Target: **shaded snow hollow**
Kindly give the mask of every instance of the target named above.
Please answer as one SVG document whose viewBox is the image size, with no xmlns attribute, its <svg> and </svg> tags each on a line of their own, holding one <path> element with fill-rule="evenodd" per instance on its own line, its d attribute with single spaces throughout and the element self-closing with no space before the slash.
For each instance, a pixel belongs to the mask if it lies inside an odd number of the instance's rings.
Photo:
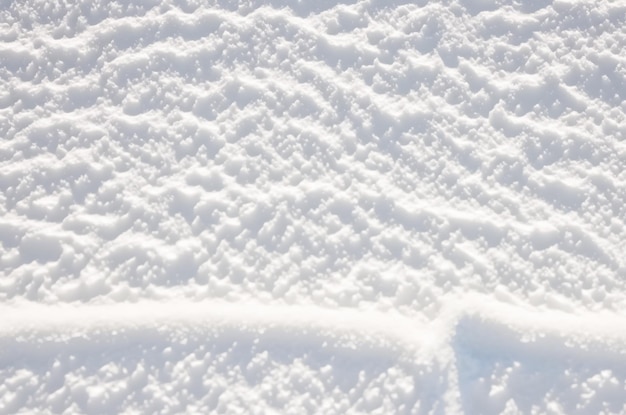
<svg viewBox="0 0 626 415">
<path fill-rule="evenodd" d="M 0 413 L 409 414 L 626 414 L 626 5 L 620 2 L 476 0 L 424 1 L 214 1 L 70 1 L 0 1 Z"/>
</svg>

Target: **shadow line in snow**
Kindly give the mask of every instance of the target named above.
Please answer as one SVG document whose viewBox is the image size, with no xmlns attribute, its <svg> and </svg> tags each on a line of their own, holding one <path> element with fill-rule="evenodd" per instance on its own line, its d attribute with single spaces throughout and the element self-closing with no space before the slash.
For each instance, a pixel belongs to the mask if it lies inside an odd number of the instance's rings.
<svg viewBox="0 0 626 415">
<path fill-rule="evenodd" d="M 555 327 L 552 331 L 526 328 L 519 330 L 498 321 L 467 315 L 458 321 L 452 343 L 455 358 L 461 404 L 465 413 L 480 414 L 496 414 L 512 411 L 547 413 L 556 406 L 566 414 L 599 413 L 607 409 L 614 414 L 619 412 L 626 406 L 626 396 L 623 392 L 626 381 L 626 349 L 622 341 L 593 332 L 585 333 L 585 326 L 575 333 Z M 583 393 L 587 390 L 596 390 L 596 393 Z"/>
</svg>

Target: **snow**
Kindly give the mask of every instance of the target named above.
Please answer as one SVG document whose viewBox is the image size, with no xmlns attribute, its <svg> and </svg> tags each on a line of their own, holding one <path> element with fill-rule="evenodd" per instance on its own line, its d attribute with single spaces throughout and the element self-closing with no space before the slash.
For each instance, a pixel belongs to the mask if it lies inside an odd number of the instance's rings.
<svg viewBox="0 0 626 415">
<path fill-rule="evenodd" d="M 340 0 L 247 2 L 179 0 L 51 2 L 30 0 L 0 6 L 0 406 L 0 414 L 26 413 L 431 414 L 617 414 L 626 412 L 626 183 L 626 6 L 618 2 L 475 0 L 418 1 Z"/>
</svg>

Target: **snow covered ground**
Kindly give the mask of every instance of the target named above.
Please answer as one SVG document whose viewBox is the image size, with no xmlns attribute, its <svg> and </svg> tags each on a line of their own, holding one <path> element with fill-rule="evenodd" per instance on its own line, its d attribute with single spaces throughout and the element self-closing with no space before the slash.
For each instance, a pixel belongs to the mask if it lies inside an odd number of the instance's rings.
<svg viewBox="0 0 626 415">
<path fill-rule="evenodd" d="M 381 414 L 626 414 L 626 3 L 618 1 L 518 0 L 383 0 L 249 1 L 143 0 L 52 2 L 43 0 L 0 0 L 0 414 L 28 413 Z"/>
</svg>

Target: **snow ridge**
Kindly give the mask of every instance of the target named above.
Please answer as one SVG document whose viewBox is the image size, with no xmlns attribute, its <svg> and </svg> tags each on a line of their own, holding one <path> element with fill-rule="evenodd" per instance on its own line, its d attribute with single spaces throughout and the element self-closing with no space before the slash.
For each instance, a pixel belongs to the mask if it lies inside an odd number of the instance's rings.
<svg viewBox="0 0 626 415">
<path fill-rule="evenodd" d="M 395 311 L 371 311 L 348 308 L 330 309 L 316 306 L 252 303 L 239 304 L 221 301 L 187 302 L 176 300 L 142 300 L 136 303 L 88 304 L 71 304 L 49 305 L 33 303 L 18 303 L 0 307 L 3 317 L 0 323 L 0 335 L 4 337 L 27 336 L 36 338 L 45 334 L 107 332 L 122 330 L 136 331 L 177 327 L 186 327 L 198 330 L 213 330 L 217 328 L 227 328 L 235 331 L 261 333 L 269 328 L 339 339 L 355 336 L 361 340 L 408 349 L 424 351 L 426 345 L 435 346 L 436 339 L 449 342 L 461 333 L 467 335 L 479 344 L 497 344 L 517 335 L 519 343 L 529 347 L 547 337 L 562 343 L 551 345 L 555 350 L 545 350 L 546 354 L 556 355 L 566 348 L 604 347 L 619 354 L 626 353 L 626 317 L 608 312 L 585 312 L 574 315 L 560 311 L 535 309 L 494 301 L 492 297 L 481 295 L 467 295 L 445 302 L 450 305 L 443 308 L 439 317 L 428 322 L 418 317 L 412 318 Z"/>
<path fill-rule="evenodd" d="M 551 310 L 540 311 L 495 300 L 491 296 L 468 295 L 447 300 L 440 317 L 429 322 L 406 316 L 394 311 L 366 311 L 351 309 L 329 309 L 316 306 L 253 303 L 241 304 L 220 301 L 191 303 L 178 300 L 142 301 L 135 303 L 49 305 L 30 303 L 17 303 L 0 308 L 3 318 L 0 324 L 0 362 L 43 360 L 68 353 L 72 356 L 105 354 L 110 350 L 135 348 L 145 342 L 162 351 L 170 359 L 171 345 L 192 343 L 241 344 L 255 352 L 257 347 L 280 348 L 308 356 L 318 353 L 343 359 L 349 356 L 367 361 L 385 359 L 412 376 L 423 375 L 425 368 L 430 368 L 424 382 L 448 379 L 444 384 L 445 391 L 440 400 L 429 402 L 434 407 L 441 405 L 448 412 L 462 412 L 476 403 L 474 398 L 468 398 L 468 377 L 476 369 L 470 369 L 476 357 L 500 360 L 521 359 L 535 363 L 569 367 L 584 366 L 620 372 L 626 371 L 626 318 L 612 313 L 585 312 L 577 315 Z"/>
</svg>

